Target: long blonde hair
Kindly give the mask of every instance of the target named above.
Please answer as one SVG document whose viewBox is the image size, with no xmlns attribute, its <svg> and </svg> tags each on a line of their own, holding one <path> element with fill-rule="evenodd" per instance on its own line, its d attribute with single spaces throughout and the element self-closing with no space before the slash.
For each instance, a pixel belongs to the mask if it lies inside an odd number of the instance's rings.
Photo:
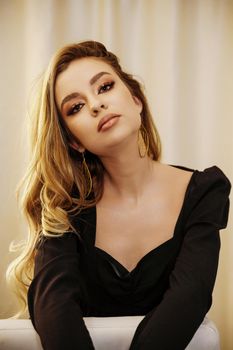
<svg viewBox="0 0 233 350">
<path fill-rule="evenodd" d="M 104 168 L 99 158 L 92 153 L 87 151 L 85 157 L 91 176 L 95 196 L 87 196 L 90 185 L 89 180 L 83 171 L 81 154 L 69 146 L 72 136 L 63 122 L 55 103 L 54 88 L 57 76 L 68 67 L 71 61 L 86 57 L 97 57 L 111 66 L 128 88 L 132 95 L 137 97 L 141 100 L 143 107 L 141 114 L 142 123 L 147 132 L 149 143 L 148 154 L 155 160 L 159 160 L 161 156 L 161 144 L 159 135 L 153 121 L 151 113 L 140 83 L 129 74 L 122 70 L 117 57 L 111 52 L 107 50 L 103 44 L 95 41 L 85 41 L 66 46 L 58 51 L 53 57 L 47 69 L 41 78 L 37 90 L 37 95 L 34 99 L 30 117 L 30 162 L 24 177 L 18 186 L 17 195 L 23 213 L 27 220 L 29 228 L 27 239 L 24 244 L 18 247 L 21 251 L 20 255 L 9 265 L 7 272 L 7 280 L 11 287 L 18 297 L 19 305 L 19 311 L 15 317 L 23 316 L 27 310 L 27 291 L 33 277 L 34 261 L 36 247 L 42 236 L 58 237 L 71 230 L 75 231 L 70 219 L 71 215 L 77 215 L 80 210 L 93 206 L 99 201 L 103 192 L 103 178 Z"/>
</svg>

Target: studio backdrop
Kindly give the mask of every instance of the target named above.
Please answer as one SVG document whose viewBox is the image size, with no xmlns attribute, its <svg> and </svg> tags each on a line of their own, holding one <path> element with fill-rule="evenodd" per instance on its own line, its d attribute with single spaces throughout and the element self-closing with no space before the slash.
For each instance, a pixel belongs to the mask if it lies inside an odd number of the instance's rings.
<svg viewBox="0 0 233 350">
<path fill-rule="evenodd" d="M 15 195 L 15 187 L 24 173 L 28 158 L 27 122 L 26 118 L 30 93 L 37 77 L 46 67 L 51 56 L 56 50 L 66 44 L 86 40 L 95 40 L 100 41 L 120 58 L 120 62 L 123 68 L 134 75 L 143 85 L 154 119 L 162 140 L 162 163 L 175 164 L 201 170 L 213 165 L 218 165 L 233 182 L 233 1 L 227 0 L 0 0 L 0 172 L 1 194 L 0 209 L 1 261 L 0 318 L 5 318 L 11 315 L 15 309 L 14 300 L 6 286 L 4 274 L 7 266 L 14 256 L 8 252 L 9 243 L 14 239 L 24 239 L 27 234 L 27 227 L 18 210 Z M 232 271 L 233 225 L 231 208 L 228 228 L 221 232 L 221 249 L 218 272 L 213 297 L 213 305 L 208 315 L 216 324 L 220 333 L 223 350 L 233 349 L 233 288 Z"/>
</svg>

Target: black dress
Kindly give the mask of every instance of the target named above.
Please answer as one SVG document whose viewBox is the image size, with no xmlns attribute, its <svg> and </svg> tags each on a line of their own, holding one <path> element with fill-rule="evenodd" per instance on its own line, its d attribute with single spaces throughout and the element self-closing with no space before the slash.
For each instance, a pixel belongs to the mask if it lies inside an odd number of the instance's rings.
<svg viewBox="0 0 233 350">
<path fill-rule="evenodd" d="M 72 231 L 59 238 L 44 238 L 39 246 L 35 261 L 35 274 L 28 291 L 28 305 L 31 320 L 40 337 L 44 349 L 61 350 L 94 349 L 93 343 L 82 317 L 91 316 L 99 317 L 145 315 L 136 330 L 129 350 L 182 350 L 188 345 L 212 304 L 212 296 L 218 265 L 220 242 L 219 230 L 226 227 L 228 218 L 229 204 L 230 182 L 223 172 L 215 165 L 202 171 L 190 169 L 182 166 L 174 166 L 193 172 L 186 190 L 182 208 L 176 223 L 173 237 L 148 253 L 140 260 L 134 269 L 130 272 L 109 254 L 99 248 L 95 247 L 96 207 L 84 210 L 72 222 L 78 229 L 80 237 Z"/>
</svg>

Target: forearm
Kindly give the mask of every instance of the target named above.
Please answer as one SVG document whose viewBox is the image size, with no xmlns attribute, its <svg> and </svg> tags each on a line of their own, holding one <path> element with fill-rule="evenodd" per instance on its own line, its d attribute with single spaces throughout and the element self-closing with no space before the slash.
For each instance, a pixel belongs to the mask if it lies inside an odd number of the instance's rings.
<svg viewBox="0 0 233 350">
<path fill-rule="evenodd" d="M 41 313 L 36 312 L 37 316 L 34 320 L 36 329 L 40 337 L 43 349 L 48 350 L 75 350 L 79 349 L 86 350 L 93 350 L 94 348 L 91 338 L 82 318 L 78 306 L 69 304 L 68 308 L 65 305 L 65 312 L 59 311 L 59 307 L 55 306 L 53 310 L 51 310 L 51 304 L 49 309 L 44 308 L 46 309 Z"/>
<path fill-rule="evenodd" d="M 159 305 L 146 316 L 137 329 L 131 345 L 130 350 L 151 350 L 156 348 L 156 350 L 184 349 L 189 343 L 203 320 L 211 305 L 212 301 L 212 293 L 217 272 L 220 243 L 219 233 L 210 225 L 206 225 L 205 232 L 201 231 L 198 224 L 189 233 L 189 237 L 184 243 L 176 262 L 175 267 L 169 279 L 170 283 L 169 289 L 164 294 L 163 299 Z"/>
<path fill-rule="evenodd" d="M 181 350 L 186 348 L 205 316 L 211 304 L 211 296 L 203 296 L 201 292 L 196 292 L 190 288 L 187 288 L 187 290 L 177 291 L 168 292 L 164 301 L 148 314 L 138 326 L 131 344 L 130 350 L 166 350 L 177 349 Z"/>
<path fill-rule="evenodd" d="M 46 263 L 43 263 L 43 258 L 45 261 L 45 254 L 41 254 L 42 260 L 37 259 L 37 272 L 28 290 L 28 304 L 31 320 L 40 337 L 42 345 L 45 350 L 75 350 L 79 349 L 86 350 L 93 350 L 94 348 L 91 338 L 83 320 L 80 305 L 81 294 L 80 279 L 78 271 L 78 260 L 76 254 L 67 254 L 59 255 L 52 259 L 46 259 Z M 61 244 L 57 240 L 50 242 L 54 244 Z"/>
</svg>

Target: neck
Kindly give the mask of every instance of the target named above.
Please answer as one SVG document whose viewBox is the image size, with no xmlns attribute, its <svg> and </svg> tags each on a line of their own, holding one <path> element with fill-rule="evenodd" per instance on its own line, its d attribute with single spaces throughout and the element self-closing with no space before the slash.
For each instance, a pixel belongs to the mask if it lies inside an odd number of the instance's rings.
<svg viewBox="0 0 233 350">
<path fill-rule="evenodd" d="M 129 202 L 137 204 L 142 197 L 143 193 L 145 193 L 146 188 L 149 188 L 149 184 L 154 180 L 155 168 L 157 162 L 153 161 L 150 157 L 146 156 L 143 158 L 140 157 L 137 149 L 134 148 L 130 151 L 128 150 L 124 152 L 117 156 L 117 155 L 108 156 L 101 158 L 103 164 L 105 169 L 104 184 L 104 196 L 110 198 L 118 199 L 122 201 Z"/>
</svg>

